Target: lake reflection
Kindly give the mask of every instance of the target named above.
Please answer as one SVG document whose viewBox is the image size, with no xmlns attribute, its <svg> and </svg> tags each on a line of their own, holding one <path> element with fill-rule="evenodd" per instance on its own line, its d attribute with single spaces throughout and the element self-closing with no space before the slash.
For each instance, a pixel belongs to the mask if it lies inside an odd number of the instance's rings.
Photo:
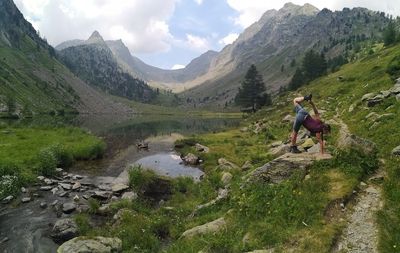
<svg viewBox="0 0 400 253">
<path fill-rule="evenodd" d="M 136 165 L 140 165 L 144 168 L 148 168 L 160 175 L 174 178 L 179 177 L 192 177 L 195 181 L 199 181 L 201 177 L 204 173 L 200 169 L 193 167 L 184 165 L 181 158 L 177 154 L 170 152 L 172 153 L 161 153 L 154 155 L 144 157 L 135 162 Z"/>
</svg>

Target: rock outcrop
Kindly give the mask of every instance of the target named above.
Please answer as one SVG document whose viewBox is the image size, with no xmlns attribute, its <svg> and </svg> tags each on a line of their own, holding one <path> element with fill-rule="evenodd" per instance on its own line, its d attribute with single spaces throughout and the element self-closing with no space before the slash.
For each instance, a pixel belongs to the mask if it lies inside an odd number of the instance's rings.
<svg viewBox="0 0 400 253">
<path fill-rule="evenodd" d="M 122 241 L 118 238 L 109 238 L 103 237 L 97 236 L 99 237 L 78 237 L 68 241 L 63 244 L 58 248 L 57 253 L 117 253 L 122 252 Z"/>
<path fill-rule="evenodd" d="M 288 178 L 295 172 L 306 172 L 306 168 L 310 165 L 317 160 L 327 159 L 331 159 L 333 157 L 328 154 L 323 155 L 310 153 L 303 153 L 297 154 L 287 153 L 267 163 L 263 166 L 256 169 L 246 176 L 248 177 L 247 182 L 263 182 L 275 184 L 279 183 Z"/>
<path fill-rule="evenodd" d="M 208 223 L 195 227 L 186 231 L 182 234 L 181 238 L 191 238 L 195 236 L 200 235 L 211 233 L 215 233 L 220 231 L 225 228 L 227 224 L 224 218 L 223 217 Z"/>
<path fill-rule="evenodd" d="M 69 240 L 75 237 L 78 233 L 78 227 L 74 220 L 69 218 L 57 220 L 53 227 L 51 236 L 53 237 L 55 241 L 61 243 Z"/>
</svg>

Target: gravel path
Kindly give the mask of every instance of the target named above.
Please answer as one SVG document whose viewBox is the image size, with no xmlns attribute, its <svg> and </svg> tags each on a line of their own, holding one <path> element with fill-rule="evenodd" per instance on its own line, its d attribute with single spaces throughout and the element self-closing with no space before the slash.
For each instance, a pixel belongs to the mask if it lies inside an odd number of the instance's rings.
<svg viewBox="0 0 400 253">
<path fill-rule="evenodd" d="M 365 253 L 373 253 L 378 252 L 377 248 L 378 242 L 378 230 L 375 217 L 376 212 L 382 207 L 381 198 L 381 189 L 375 185 L 368 185 L 363 189 L 358 198 L 358 200 L 352 210 L 353 212 L 349 214 L 347 218 L 348 222 L 348 226 L 344 230 L 342 236 L 340 237 L 336 248 L 333 252 Z"/>
</svg>

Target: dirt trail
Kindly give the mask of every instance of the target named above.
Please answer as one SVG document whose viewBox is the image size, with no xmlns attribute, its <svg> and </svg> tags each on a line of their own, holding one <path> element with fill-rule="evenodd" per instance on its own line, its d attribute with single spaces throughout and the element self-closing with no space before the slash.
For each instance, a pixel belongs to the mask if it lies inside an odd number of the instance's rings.
<svg viewBox="0 0 400 253">
<path fill-rule="evenodd" d="M 354 205 L 346 210 L 346 216 L 347 224 L 338 240 L 338 241 L 332 252 L 367 253 L 373 253 L 378 252 L 378 228 L 376 220 L 376 212 L 381 209 L 383 205 L 382 198 L 382 191 L 380 186 L 373 183 L 373 178 L 382 177 L 381 172 L 378 172 L 376 175 L 365 183 L 360 183 L 360 190 L 356 197 Z M 341 129 L 338 141 L 339 145 L 347 141 L 345 141 L 351 134 L 346 124 L 340 119 L 336 118 L 335 121 L 339 124 Z"/>
</svg>

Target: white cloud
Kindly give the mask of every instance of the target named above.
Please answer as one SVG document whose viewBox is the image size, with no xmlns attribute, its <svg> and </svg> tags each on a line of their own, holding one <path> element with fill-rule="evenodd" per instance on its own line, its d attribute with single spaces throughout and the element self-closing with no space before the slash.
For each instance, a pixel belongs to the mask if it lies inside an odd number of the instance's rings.
<svg viewBox="0 0 400 253">
<path fill-rule="evenodd" d="M 109 0 L 14 0 L 18 7 L 27 19 L 32 22 L 34 26 L 54 46 L 66 40 L 75 39 L 87 39 L 94 30 L 98 30 L 105 39 L 122 39 L 133 53 L 145 53 L 164 52 L 170 49 L 173 37 L 169 30 L 168 21 L 174 12 L 175 4 L 181 0 L 154 0 L 150 1 L 136 0 L 119 0 L 117 1 Z"/>
<path fill-rule="evenodd" d="M 220 40 L 219 39 L 219 44 L 223 45 L 224 46 L 229 45 L 227 44 L 232 44 L 239 36 L 239 34 L 235 33 L 231 33 L 229 34 Z"/>
<path fill-rule="evenodd" d="M 173 65 L 171 69 L 174 70 L 181 69 L 185 68 L 185 65 L 178 64 L 174 64 L 176 65 Z"/>
<path fill-rule="evenodd" d="M 204 51 L 210 49 L 210 44 L 206 37 L 204 38 L 190 34 L 186 34 L 186 43 L 188 47 L 194 50 L 200 51 Z"/>
<path fill-rule="evenodd" d="M 273 9 L 281 9 L 288 0 L 275 0 L 271 1 L 263 0 L 253 0 L 249 1 L 237 0 L 226 0 L 229 6 L 238 12 L 238 16 L 233 19 L 235 23 L 243 28 L 247 27 L 261 18 L 262 14 L 268 10 Z M 397 0 L 382 0 L 378 1 L 372 0 L 328 0 L 324 1 L 316 0 L 291 0 L 295 4 L 302 5 L 306 3 L 310 3 L 320 9 L 327 8 L 333 10 L 340 10 L 345 7 L 353 8 L 354 7 L 364 7 L 373 10 L 377 10 L 386 12 L 396 16 L 400 14 L 400 6 Z"/>
<path fill-rule="evenodd" d="M 203 0 L 193 0 L 199 5 L 201 5 L 203 2 Z"/>
</svg>

